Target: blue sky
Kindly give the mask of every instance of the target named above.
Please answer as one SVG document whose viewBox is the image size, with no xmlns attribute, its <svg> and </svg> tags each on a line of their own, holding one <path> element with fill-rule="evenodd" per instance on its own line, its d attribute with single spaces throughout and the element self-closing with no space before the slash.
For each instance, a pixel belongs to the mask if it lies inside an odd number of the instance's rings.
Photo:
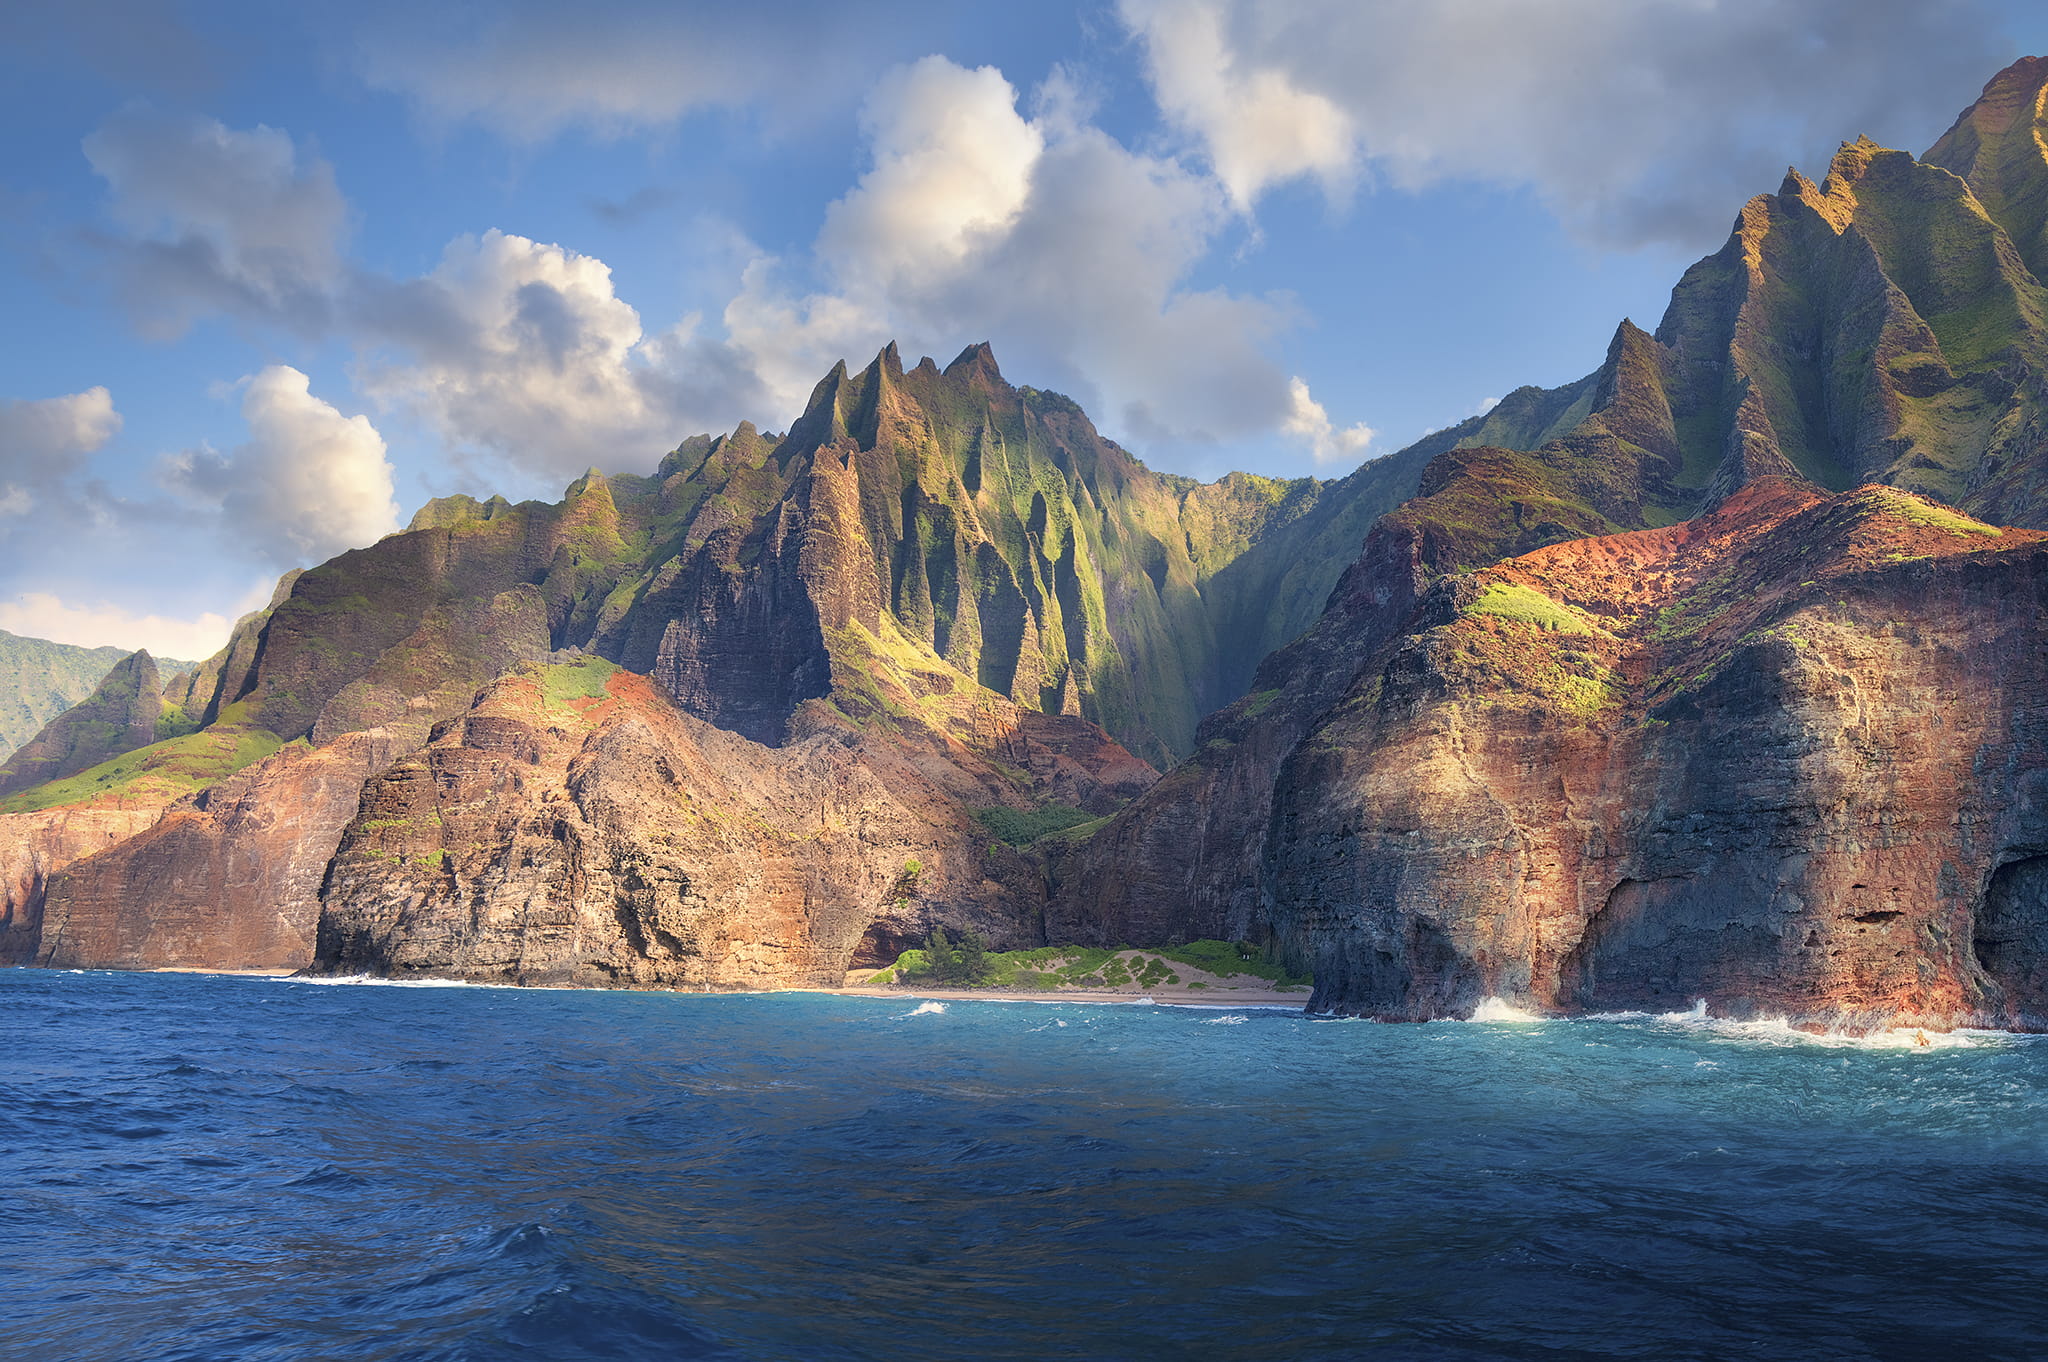
<svg viewBox="0 0 2048 1362">
<path fill-rule="evenodd" d="M 1013 381 L 1066 391 L 1153 466 L 1210 477 L 1233 468 L 1331 476 L 1466 416 L 1518 384 L 1567 382 L 1593 368 L 1622 316 L 1653 327 L 1684 264 L 1718 246 L 1745 197 L 1773 189 L 1788 162 L 1819 174 L 1836 143 L 1860 133 L 1919 152 L 2013 56 L 2048 51 L 2038 7 L 1990 0 L 1113 0 L 1075 5 L 810 4 L 182 5 L 168 0 L 85 0 L 0 18 L 0 496 L 0 629 L 191 657 L 210 651 L 283 570 L 372 540 L 447 491 L 552 497 L 587 465 L 640 473 L 683 437 L 748 420 L 780 430 L 834 358 L 862 364 L 889 338 L 942 361 L 986 338 Z"/>
</svg>

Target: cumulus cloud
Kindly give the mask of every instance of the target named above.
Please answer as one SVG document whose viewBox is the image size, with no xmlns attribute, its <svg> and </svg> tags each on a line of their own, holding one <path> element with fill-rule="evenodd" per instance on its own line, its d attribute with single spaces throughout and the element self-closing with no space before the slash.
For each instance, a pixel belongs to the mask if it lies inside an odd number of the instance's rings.
<svg viewBox="0 0 2048 1362">
<path fill-rule="evenodd" d="M 855 98 L 866 73 L 916 51 L 946 12 L 935 0 L 786 0 L 771 6 L 635 0 L 569 7 L 546 0 L 509 0 L 480 13 L 475 8 L 387 4 L 372 8 L 355 39 L 360 72 L 370 85 L 402 93 L 433 123 L 477 122 L 518 140 L 537 141 L 571 126 L 610 134 L 664 126 L 699 110 L 763 107 L 780 117 L 811 113 Z"/>
<path fill-rule="evenodd" d="M 325 323 L 333 293 L 343 283 L 348 211 L 328 162 L 302 152 L 285 132 L 265 126 L 236 131 L 211 118 L 165 113 L 138 104 L 117 112 L 82 142 L 91 167 L 112 189 L 111 213 L 126 235 L 107 243 L 116 251 L 127 299 L 144 325 L 156 334 L 175 337 L 200 316 L 217 310 L 310 329 Z"/>
<path fill-rule="evenodd" d="M 365 416 L 348 417 L 310 393 L 309 377 L 290 366 L 273 365 L 247 379 L 241 410 L 251 438 L 226 455 L 204 448 L 168 457 L 159 472 L 165 487 L 193 502 L 219 509 L 222 531 L 237 545 L 281 567 L 319 562 L 399 528 L 385 443 Z"/>
<path fill-rule="evenodd" d="M 480 452 L 534 474 L 574 476 L 593 463 L 610 468 L 649 466 L 685 433 L 679 425 L 693 417 L 759 414 L 760 388 L 719 344 L 698 339 L 693 317 L 663 333 L 647 335 L 636 310 L 616 295 L 609 267 L 595 257 L 496 230 L 452 241 L 430 275 L 380 287 L 359 301 L 359 315 L 368 336 L 386 348 L 362 367 L 361 384 L 374 400 L 422 420 L 455 449 Z"/>
<path fill-rule="evenodd" d="M 71 602 L 46 592 L 26 592 L 0 602 L 0 628 L 22 636 L 88 647 L 144 648 L 159 658 L 199 661 L 209 657 L 227 643 L 235 618 L 268 602 L 270 589 L 260 584 L 251 590 L 231 615 L 204 611 L 188 618 L 134 610 L 102 599 L 89 604 Z"/>
<path fill-rule="evenodd" d="M 1352 172 L 1356 133 L 1351 117 L 1331 98 L 1298 85 L 1284 64 L 1257 64 L 1226 40 L 1223 5 L 1179 0 L 1127 0 L 1122 9 L 1126 22 L 1145 37 L 1150 77 L 1163 114 L 1200 137 L 1217 174 L 1238 210 L 1248 210 L 1259 193 L 1272 183 L 1305 174 L 1317 176 L 1332 190 L 1344 184 Z"/>
<path fill-rule="evenodd" d="M 107 387 L 97 386 L 79 393 L 49 398 L 0 402 L 0 519 L 26 515 L 83 465 L 85 458 L 105 445 L 121 429 L 122 421 Z"/>
<path fill-rule="evenodd" d="M 1344 428 L 1336 428 L 1323 405 L 1313 398 L 1306 382 L 1297 376 L 1289 380 L 1289 410 L 1281 429 L 1308 447 L 1318 465 L 1352 461 L 1362 458 L 1376 432 L 1361 422 Z"/>
<path fill-rule="evenodd" d="M 1208 442 L 1280 429 L 1292 407 L 1288 379 L 1265 354 L 1264 344 L 1292 315 L 1280 300 L 1189 287 L 1188 277 L 1231 218 L 1223 187 L 1174 160 L 1136 153 L 1078 117 L 1067 99 L 1043 99 L 1037 119 L 1019 112 L 1017 91 L 993 68 L 970 70 L 933 56 L 890 74 L 877 88 L 864 117 L 873 163 L 860 182 L 830 209 L 812 261 L 828 287 L 801 295 L 781 285 L 783 262 L 758 261 L 723 317 L 731 343 L 785 408 L 798 402 L 834 358 L 864 356 L 894 337 L 911 349 L 949 355 L 964 339 L 990 338 L 1008 368 L 1076 396 L 1111 427 L 1147 442 Z"/>
<path fill-rule="evenodd" d="M 1696 0 L 1375 0 L 1307 0 L 1280 7 L 1246 0 L 1121 0 L 1120 14 L 1144 48 L 1149 76 L 1163 112 L 1199 145 L 1241 206 L 1271 184 L 1305 174 L 1339 184 L 1348 171 L 1369 171 L 1407 189 L 1454 177 L 1535 189 L 1567 226 L 1591 240 L 1626 245 L 1662 240 L 1697 248 L 1724 234 L 1734 205 L 1775 183 L 1787 161 L 1816 164 L 1847 134 L 1912 143 L 1968 102 L 2001 55 L 1987 7 L 1975 0 L 1793 0 L 1743 5 Z"/>
<path fill-rule="evenodd" d="M 1176 158 L 1135 151 L 1093 125 L 1071 79 L 1055 72 L 1026 114 L 1002 72 L 929 57 L 885 75 L 862 110 L 870 163 L 857 185 L 830 206 L 811 250 L 789 259 L 758 255 L 743 269 L 714 328 L 695 313 L 655 330 L 616 291 L 609 267 L 592 255 L 497 229 L 453 240 L 427 275 L 397 280 L 348 266 L 340 254 L 348 215 L 328 167 L 275 129 L 232 130 L 210 120 L 168 120 L 130 110 L 89 139 L 87 151 L 111 185 L 141 292 L 175 325 L 209 308 L 343 335 L 358 348 L 357 383 L 378 408 L 433 432 L 455 457 L 543 484 L 589 467 L 646 468 L 686 434 L 752 419 L 772 426 L 793 417 L 818 377 L 842 357 L 859 361 L 889 340 L 944 356 L 972 339 L 991 339 L 1011 371 L 1075 395 L 1115 433 L 1158 448 L 1297 433 L 1297 401 L 1266 345 L 1295 318 L 1287 299 L 1192 286 L 1191 275 L 1235 222 L 1232 187 Z M 187 495 L 205 492 L 219 455 L 194 450 L 174 480 Z M 296 540 L 275 540 L 267 551 L 282 560 L 305 552 Z"/>
</svg>

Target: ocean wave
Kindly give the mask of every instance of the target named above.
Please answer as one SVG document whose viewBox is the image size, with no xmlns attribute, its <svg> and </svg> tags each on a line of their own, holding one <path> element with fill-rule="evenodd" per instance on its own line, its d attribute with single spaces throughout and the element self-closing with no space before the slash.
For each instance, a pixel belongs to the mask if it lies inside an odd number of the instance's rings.
<svg viewBox="0 0 2048 1362">
<path fill-rule="evenodd" d="M 1491 996 L 1481 1002 L 1469 1020 L 1476 1023 L 1528 1023 L 1546 1020 L 1540 1016 L 1515 1007 L 1498 996 Z"/>
</svg>

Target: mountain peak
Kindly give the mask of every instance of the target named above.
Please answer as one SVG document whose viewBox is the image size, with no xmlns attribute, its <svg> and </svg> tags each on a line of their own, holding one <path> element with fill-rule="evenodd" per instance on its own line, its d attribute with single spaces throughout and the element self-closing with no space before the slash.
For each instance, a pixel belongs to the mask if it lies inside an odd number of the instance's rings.
<svg viewBox="0 0 2048 1362">
<path fill-rule="evenodd" d="M 967 346 L 943 372 L 950 378 L 957 372 L 966 377 L 982 376 L 992 383 L 1002 383 L 1003 379 L 989 343 L 985 341 Z"/>
</svg>

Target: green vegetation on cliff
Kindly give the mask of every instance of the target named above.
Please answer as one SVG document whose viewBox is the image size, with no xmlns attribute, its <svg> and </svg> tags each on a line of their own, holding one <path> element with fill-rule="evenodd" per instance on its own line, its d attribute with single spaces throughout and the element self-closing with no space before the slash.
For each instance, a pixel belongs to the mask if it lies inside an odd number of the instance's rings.
<svg viewBox="0 0 2048 1362">
<path fill-rule="evenodd" d="M 0 801 L 0 813 L 18 813 L 103 799 L 140 803 L 165 803 L 204 788 L 279 750 L 284 741 L 270 731 L 231 720 L 206 730 L 139 748 L 66 778 L 37 786 Z"/>
<path fill-rule="evenodd" d="M 867 978 L 870 984 L 918 984 L 1030 991 L 1182 987 L 1185 977 L 1176 965 L 1224 980 L 1255 979 L 1280 989 L 1307 989 L 1314 980 L 1266 961 L 1243 944 L 1216 940 L 1200 940 L 1170 948 L 1053 946 L 981 954 L 972 966 L 961 964 L 958 951 L 941 930 L 934 933 L 942 951 L 952 950 L 953 959 L 942 965 L 928 948 L 904 951 L 893 965 Z M 1189 987 L 1207 987 L 1197 980 Z"/>
</svg>

